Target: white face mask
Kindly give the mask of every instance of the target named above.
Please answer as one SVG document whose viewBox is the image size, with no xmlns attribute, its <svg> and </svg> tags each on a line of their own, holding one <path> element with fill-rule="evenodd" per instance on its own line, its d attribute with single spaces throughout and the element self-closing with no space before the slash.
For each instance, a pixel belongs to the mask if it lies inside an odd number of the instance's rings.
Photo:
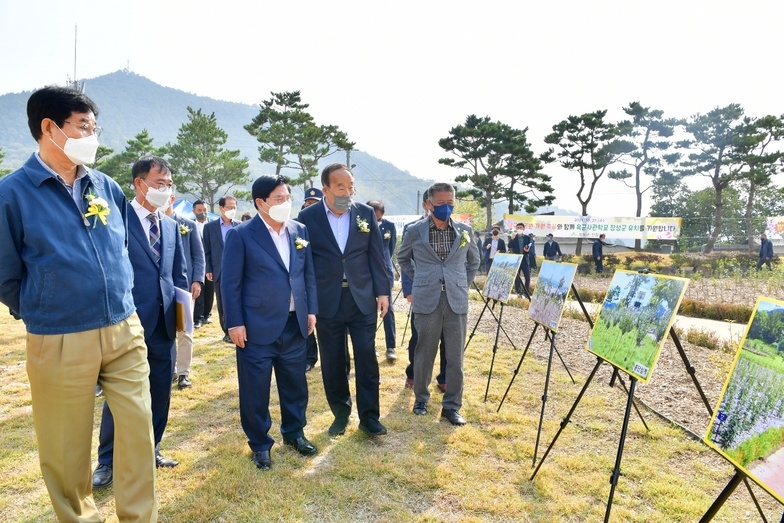
<svg viewBox="0 0 784 523">
<path fill-rule="evenodd" d="M 229 219 L 229 220 L 233 220 L 236 214 L 236 209 L 227 209 L 229 210 L 225 210 L 224 213 L 225 217 Z"/>
<path fill-rule="evenodd" d="M 172 189 L 168 188 L 161 190 L 150 187 L 143 179 L 142 182 L 149 187 L 144 199 L 151 205 L 164 212 L 168 205 L 172 194 Z"/>
<path fill-rule="evenodd" d="M 57 147 L 61 149 L 71 162 L 77 165 L 94 164 L 97 151 L 99 144 L 97 135 L 93 134 L 82 138 L 75 138 L 69 137 L 58 127 L 56 128 L 66 137 L 66 141 L 64 147 L 60 147 L 55 141 L 50 139 Z"/>
<path fill-rule="evenodd" d="M 275 205 L 269 207 L 268 214 L 270 218 L 279 223 L 284 223 L 289 219 L 292 206 L 291 200 Z"/>
</svg>

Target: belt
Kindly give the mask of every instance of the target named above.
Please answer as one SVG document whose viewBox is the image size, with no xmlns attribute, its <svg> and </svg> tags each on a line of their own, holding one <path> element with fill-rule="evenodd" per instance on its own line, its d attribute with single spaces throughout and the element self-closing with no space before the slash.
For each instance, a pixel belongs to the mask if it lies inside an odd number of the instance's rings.
<svg viewBox="0 0 784 523">
<path fill-rule="evenodd" d="M 296 311 L 289 311 L 289 316 L 296 315 Z"/>
<path fill-rule="evenodd" d="M 349 286 L 348 281 L 346 280 L 342 280 L 342 285 L 340 285 L 344 288 L 348 288 Z"/>
<path fill-rule="evenodd" d="M 445 283 L 443 282 L 441 282 L 441 291 L 444 292 L 445 292 L 446 288 L 445 287 Z"/>
</svg>

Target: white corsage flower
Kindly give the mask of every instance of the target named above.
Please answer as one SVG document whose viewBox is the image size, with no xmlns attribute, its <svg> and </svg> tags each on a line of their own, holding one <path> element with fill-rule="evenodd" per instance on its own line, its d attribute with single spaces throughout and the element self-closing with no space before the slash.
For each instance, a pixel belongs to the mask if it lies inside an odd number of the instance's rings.
<svg viewBox="0 0 784 523">
<path fill-rule="evenodd" d="M 469 231 L 464 230 L 461 234 L 460 248 L 464 247 L 468 244 L 470 240 L 470 236 L 468 232 Z"/>
<path fill-rule="evenodd" d="M 192 231 L 192 228 L 184 224 L 180 224 L 179 226 L 179 230 L 181 235 L 186 235 Z"/>
<path fill-rule="evenodd" d="M 387 230 L 387 232 L 386 230 L 383 237 L 386 241 L 387 240 L 391 239 L 391 231 Z"/>
<path fill-rule="evenodd" d="M 93 223 L 93 229 L 96 226 L 99 218 L 103 225 L 107 225 L 107 218 L 110 213 L 110 209 L 107 201 L 103 198 L 96 196 L 92 191 L 85 196 L 85 198 L 89 204 L 87 213 L 84 214 L 85 224 L 88 224 L 87 218 L 94 216 L 96 217 Z"/>
<path fill-rule="evenodd" d="M 359 217 L 357 217 L 357 224 L 359 232 L 364 233 L 369 233 L 370 231 L 369 225 L 367 220 L 364 220 Z"/>
<path fill-rule="evenodd" d="M 299 250 L 305 248 L 309 245 L 309 241 L 299 237 L 296 237 L 294 241 L 296 249 Z"/>
</svg>

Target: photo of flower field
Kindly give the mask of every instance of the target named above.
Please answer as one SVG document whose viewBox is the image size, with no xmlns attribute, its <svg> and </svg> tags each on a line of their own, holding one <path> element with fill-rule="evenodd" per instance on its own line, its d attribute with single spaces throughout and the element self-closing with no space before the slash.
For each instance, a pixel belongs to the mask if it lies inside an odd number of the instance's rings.
<svg viewBox="0 0 784 523">
<path fill-rule="evenodd" d="M 784 502 L 784 302 L 760 296 L 756 306 L 705 437 L 706 443 L 717 450 L 779 500 Z"/>
<path fill-rule="evenodd" d="M 559 263 L 551 261 L 543 261 L 528 311 L 530 319 L 555 332 L 562 316 L 563 306 L 577 270 L 577 264 Z"/>
<path fill-rule="evenodd" d="M 486 298 L 496 300 L 505 303 L 508 301 L 514 282 L 516 276 L 522 261 L 522 256 L 514 254 L 497 253 L 493 259 L 493 263 L 491 267 L 482 293 Z"/>
<path fill-rule="evenodd" d="M 688 280 L 683 278 L 624 271 L 615 272 L 598 318 L 589 338 L 587 349 L 608 362 L 644 382 L 649 380 L 654 366 L 683 296 Z"/>
</svg>

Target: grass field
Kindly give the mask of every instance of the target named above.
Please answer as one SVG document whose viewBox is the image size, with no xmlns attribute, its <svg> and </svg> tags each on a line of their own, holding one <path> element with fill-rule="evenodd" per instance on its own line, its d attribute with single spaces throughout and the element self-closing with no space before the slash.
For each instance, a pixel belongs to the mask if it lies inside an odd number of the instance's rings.
<svg viewBox="0 0 784 523">
<path fill-rule="evenodd" d="M 474 337 L 466 353 L 466 387 L 462 412 L 470 424 L 459 429 L 438 420 L 440 395 L 435 386 L 428 416 L 412 415 L 413 393 L 403 388 L 406 351 L 398 348 L 399 361 L 391 366 L 381 359 L 381 412 L 390 435 L 372 440 L 357 430 L 355 414 L 345 436 L 331 440 L 326 431 L 333 419 L 324 398 L 319 368 L 308 374 L 310 397 L 306 434 L 321 450 L 315 459 L 306 459 L 279 444 L 272 449 L 273 469 L 261 473 L 253 466 L 239 419 L 234 348 L 220 340 L 222 334 L 213 324 L 196 331 L 192 389 L 174 390 L 169 425 L 163 443 L 164 454 L 180 461 L 180 467 L 159 472 L 160 522 L 511 522 L 568 522 L 601 521 L 604 515 L 626 398 L 620 390 L 606 387 L 609 365 L 593 383 L 534 481 L 529 480 L 547 362 L 526 358 L 500 414 L 495 412 L 521 354 L 504 345 L 499 348 L 487 403 L 483 399 L 493 344 L 481 335 Z M 637 417 L 632 418 L 625 444 L 621 476 L 615 493 L 611 522 L 691 522 L 699 519 L 732 476 L 733 469 L 721 456 L 674 426 L 648 413 L 649 433 Z M 26 375 L 23 325 L 0 313 L 0 522 L 55 522 L 39 470 Z M 548 445 L 587 376 L 578 376 L 575 386 L 558 365 L 553 366 L 539 455 Z M 740 486 L 713 520 L 717 522 L 760 521 L 746 489 Z M 778 521 L 782 507 L 759 487 L 753 487 L 771 521 Z M 97 492 L 96 501 L 109 521 L 115 521 L 111 487 Z M 273 390 L 273 437 L 279 439 L 277 396 Z M 404 312 L 398 313 L 399 337 L 405 322 Z M 101 401 L 96 399 L 96 442 Z M 583 357 L 593 360 L 594 356 L 585 351 Z M 381 328 L 378 347 L 383 347 Z"/>
</svg>

